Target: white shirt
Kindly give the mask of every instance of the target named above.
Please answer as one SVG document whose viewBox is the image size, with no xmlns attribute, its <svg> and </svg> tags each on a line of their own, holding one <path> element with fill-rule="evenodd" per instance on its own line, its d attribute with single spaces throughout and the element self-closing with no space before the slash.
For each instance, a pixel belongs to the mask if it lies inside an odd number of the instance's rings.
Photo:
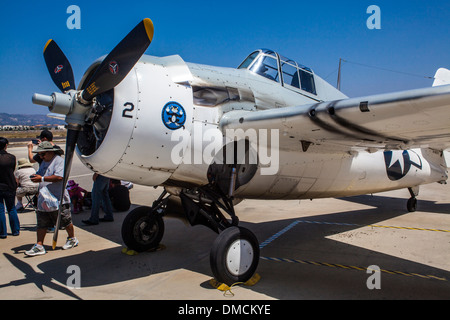
<svg viewBox="0 0 450 320">
<path fill-rule="evenodd" d="M 35 187 L 38 185 L 37 184 L 31 181 L 30 176 L 36 173 L 36 170 L 32 167 L 24 167 L 17 170 L 16 170 L 14 174 L 19 183 L 18 186 L 23 187 Z"/>
</svg>

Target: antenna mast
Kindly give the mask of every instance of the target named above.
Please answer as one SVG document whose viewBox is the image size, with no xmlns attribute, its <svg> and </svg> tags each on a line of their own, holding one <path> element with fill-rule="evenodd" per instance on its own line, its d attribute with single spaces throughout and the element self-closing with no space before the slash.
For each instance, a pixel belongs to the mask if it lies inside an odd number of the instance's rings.
<svg viewBox="0 0 450 320">
<path fill-rule="evenodd" d="M 342 61 L 346 61 L 341 58 L 339 60 L 338 78 L 337 79 L 337 88 L 340 92 L 341 82 L 341 69 Z"/>
</svg>

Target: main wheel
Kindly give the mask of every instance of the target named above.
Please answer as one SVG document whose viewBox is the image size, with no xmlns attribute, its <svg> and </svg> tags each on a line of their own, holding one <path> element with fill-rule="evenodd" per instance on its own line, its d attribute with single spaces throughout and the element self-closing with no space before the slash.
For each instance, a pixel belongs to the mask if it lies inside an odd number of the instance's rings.
<svg viewBox="0 0 450 320">
<path fill-rule="evenodd" d="M 164 222 L 161 216 L 153 214 L 151 207 L 138 207 L 131 211 L 126 217 L 123 222 L 121 232 L 123 241 L 128 248 L 136 251 L 141 252 L 157 248 L 164 234 Z"/>
<path fill-rule="evenodd" d="M 210 254 L 210 263 L 213 274 L 217 281 L 230 285 L 239 282 L 246 282 L 252 277 L 255 272 L 258 265 L 260 252 L 259 247 L 259 243 L 255 235 L 248 229 L 241 227 L 230 227 L 221 232 L 214 242 Z"/>
</svg>

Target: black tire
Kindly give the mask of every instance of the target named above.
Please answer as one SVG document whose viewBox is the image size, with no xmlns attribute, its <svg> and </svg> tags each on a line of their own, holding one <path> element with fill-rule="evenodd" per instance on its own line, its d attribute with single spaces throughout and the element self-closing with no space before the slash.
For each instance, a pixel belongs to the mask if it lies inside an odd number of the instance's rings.
<svg viewBox="0 0 450 320">
<path fill-rule="evenodd" d="M 407 203 L 407 210 L 410 212 L 415 212 L 417 209 L 417 198 L 413 197 L 414 198 L 410 198 Z"/>
<path fill-rule="evenodd" d="M 259 247 L 259 243 L 255 235 L 248 229 L 241 227 L 230 227 L 221 232 L 214 242 L 210 254 L 210 263 L 213 274 L 216 280 L 230 286 L 235 283 L 248 281 L 254 274 L 258 266 L 260 253 Z"/>
<path fill-rule="evenodd" d="M 128 248 L 136 251 L 141 252 L 157 248 L 164 234 L 164 222 L 161 216 L 153 215 L 151 207 L 139 207 L 132 210 L 124 219 L 121 232 L 123 241 Z"/>
</svg>

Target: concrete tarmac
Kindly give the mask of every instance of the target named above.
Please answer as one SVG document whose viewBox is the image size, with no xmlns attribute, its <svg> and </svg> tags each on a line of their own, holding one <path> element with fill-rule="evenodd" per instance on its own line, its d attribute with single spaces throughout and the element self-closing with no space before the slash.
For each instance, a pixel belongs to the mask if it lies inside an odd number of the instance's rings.
<svg viewBox="0 0 450 320">
<path fill-rule="evenodd" d="M 209 264 L 210 248 L 217 235 L 204 226 L 189 227 L 177 219 L 165 219 L 165 232 L 161 250 L 132 256 L 122 253 L 121 224 L 127 212 L 114 212 L 115 221 L 102 223 L 96 226 L 86 226 L 80 221 L 89 218 L 89 210 L 73 216 L 76 236 L 80 242 L 78 247 L 66 251 L 61 249 L 67 235 L 65 231 L 60 231 L 56 251 L 51 248 L 52 234 L 48 234 L 45 241 L 47 255 L 27 258 L 24 253 L 36 242 L 36 219 L 34 210 L 19 214 L 21 233 L 17 238 L 10 235 L 0 242 L 0 299 L 84 299 L 129 300 L 133 299 L 172 300 L 226 300 L 231 301 L 252 300 L 333 299 L 450 299 L 450 185 L 431 184 L 421 187 L 418 199 L 418 211 L 408 213 L 405 206 L 410 193 L 406 190 L 347 198 L 286 201 L 267 201 L 245 200 L 235 208 L 242 225 L 253 231 L 261 244 L 261 258 L 257 272 L 261 278 L 254 286 L 237 285 L 225 293 L 212 287 L 209 282 L 212 276 Z M 163 189 L 135 185 L 131 192 L 132 207 L 152 204 Z M 92 174 L 75 156 L 70 178 L 89 191 L 92 187 Z M 26 157 L 26 147 L 11 147 L 7 150 L 18 158 Z"/>
</svg>

